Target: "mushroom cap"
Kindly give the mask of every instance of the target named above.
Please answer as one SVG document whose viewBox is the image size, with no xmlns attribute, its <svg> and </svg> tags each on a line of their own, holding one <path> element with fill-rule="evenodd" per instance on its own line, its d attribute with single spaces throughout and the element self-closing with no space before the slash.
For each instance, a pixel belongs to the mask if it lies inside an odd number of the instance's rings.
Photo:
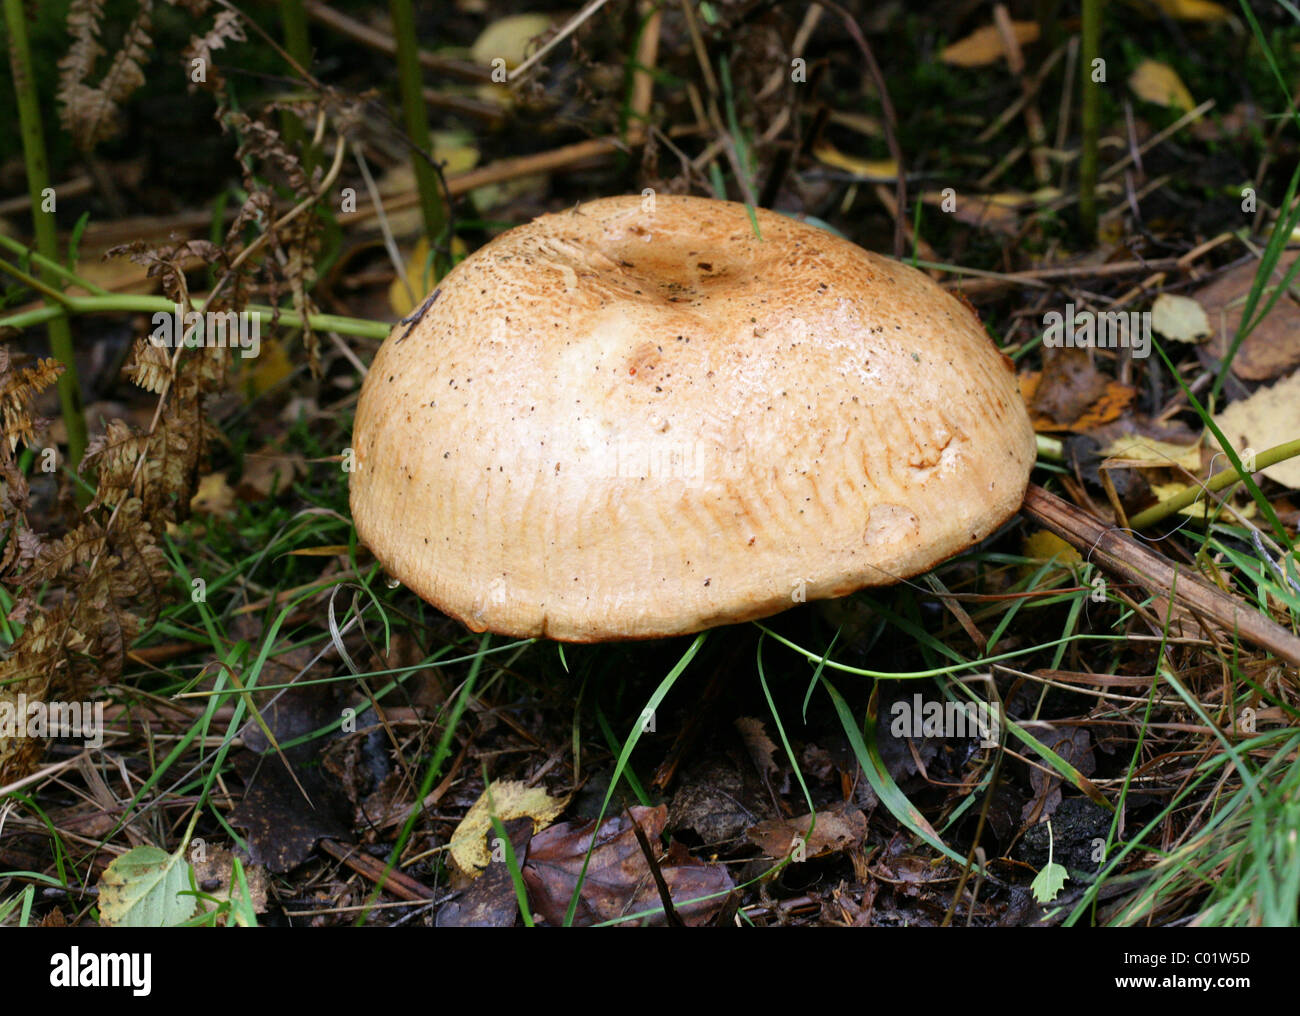
<svg viewBox="0 0 1300 1016">
<path fill-rule="evenodd" d="M 495 238 L 453 269 L 415 325 L 399 323 L 376 355 L 362 389 L 355 420 L 350 503 L 359 536 L 392 576 L 472 630 L 582 642 L 669 636 L 773 614 L 802 600 L 833 597 L 917 574 L 988 536 L 1019 508 L 1035 456 L 1035 438 L 1009 361 L 992 343 L 973 312 L 924 274 L 811 226 L 768 211 L 742 205 L 697 197 L 610 197 L 540 217 Z"/>
</svg>

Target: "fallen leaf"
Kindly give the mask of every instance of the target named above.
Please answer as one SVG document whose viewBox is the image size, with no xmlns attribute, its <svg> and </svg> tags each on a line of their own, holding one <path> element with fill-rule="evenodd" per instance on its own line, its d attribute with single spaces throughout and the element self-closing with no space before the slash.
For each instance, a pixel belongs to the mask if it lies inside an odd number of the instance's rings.
<svg viewBox="0 0 1300 1016">
<path fill-rule="evenodd" d="M 943 49 L 940 54 L 940 61 L 951 65 L 963 67 L 979 67 L 994 63 L 1007 55 L 1002 36 L 996 26 L 985 26 Z M 1032 43 L 1038 39 L 1040 32 L 1039 26 L 1035 22 L 1012 21 L 1012 32 L 1017 42 L 1022 46 Z"/>
<path fill-rule="evenodd" d="M 766 733 L 762 721 L 754 717 L 738 717 L 734 723 L 756 768 L 766 781 L 780 794 L 788 790 L 789 776 L 782 777 L 781 769 L 776 760 L 779 749 Z"/>
<path fill-rule="evenodd" d="M 1187 343 L 1200 342 L 1211 335 L 1211 327 L 1209 318 L 1204 309 L 1194 298 L 1162 292 L 1155 300 L 1152 307 L 1152 328 L 1159 334 L 1173 341 Z"/>
<path fill-rule="evenodd" d="M 1289 295 L 1277 300 L 1267 316 L 1254 327 L 1240 346 L 1231 364 L 1232 373 L 1245 380 L 1270 380 L 1289 372 L 1300 364 L 1300 308 Z M 1258 265 L 1251 261 L 1223 275 L 1196 292 L 1197 299 L 1206 310 L 1211 325 L 1212 337 L 1205 350 L 1221 360 L 1234 339 L 1241 322 L 1247 296 L 1253 284 Z M 1300 251 L 1281 256 L 1269 285 L 1264 288 L 1254 313 L 1257 317 Z"/>
<path fill-rule="evenodd" d="M 597 831 L 595 822 L 557 824 L 536 835 L 530 843 L 528 861 L 523 870 L 533 910 L 552 925 L 562 925 L 589 847 L 595 841 L 573 921 L 580 926 L 645 914 L 632 921 L 620 920 L 620 925 L 665 925 L 664 913 L 646 913 L 662 909 L 659 893 L 626 813 L 604 821 Z M 707 925 L 721 909 L 734 885 L 724 865 L 697 862 L 676 845 L 658 863 L 679 916 L 689 926 Z M 662 805 L 653 808 L 636 806 L 629 810 L 657 854 L 668 810 Z"/>
<path fill-rule="evenodd" d="M 190 503 L 191 510 L 196 513 L 217 516 L 230 515 L 234 509 L 235 493 L 228 483 L 224 472 L 209 474 L 201 478 Z"/>
<path fill-rule="evenodd" d="M 455 176 L 473 169 L 478 163 L 481 155 L 473 132 L 460 130 L 434 131 L 432 137 L 432 153 L 434 160 L 442 165 L 443 173 L 447 176 Z"/>
<path fill-rule="evenodd" d="M 823 141 L 816 145 L 813 151 L 814 156 L 823 163 L 845 170 L 869 181 L 878 182 L 893 182 L 897 177 L 898 170 L 896 162 L 892 159 L 870 160 L 843 153 L 830 143 Z"/>
<path fill-rule="evenodd" d="M 1190 445 L 1182 445 L 1161 441 L 1142 434 L 1129 434 L 1117 438 L 1099 451 L 1100 456 L 1117 464 L 1129 465 L 1139 468 L 1164 468 L 1184 470 L 1194 474 L 1199 471 L 1201 464 L 1201 443 L 1197 442 Z"/>
<path fill-rule="evenodd" d="M 1160 106 L 1191 110 L 1196 104 L 1191 94 L 1174 70 L 1166 64 L 1145 58 L 1132 73 L 1128 80 L 1129 87 L 1139 98 Z"/>
<path fill-rule="evenodd" d="M 277 873 L 290 871 L 306 860 L 320 840 L 326 838 L 347 842 L 351 837 L 347 803 L 336 784 L 323 778 L 310 743 L 286 750 L 293 773 L 288 772 L 277 754 L 261 756 L 241 751 L 234 757 L 234 769 L 247 785 L 242 797 L 228 817 L 232 825 L 246 830 L 250 859 Z M 304 788 L 311 800 L 303 799 Z"/>
<path fill-rule="evenodd" d="M 1210 0 L 1154 0 L 1163 13 L 1177 20 L 1188 21 L 1213 22 L 1227 19 L 1229 12 L 1225 7 Z"/>
<path fill-rule="evenodd" d="M 1083 349 L 1060 349 L 1049 355 L 1045 353 L 1044 367 L 1030 404 L 1035 413 L 1047 416 L 1058 425 L 1069 425 L 1078 419 L 1086 409 L 1101 398 L 1106 392 L 1108 377 L 1098 370 L 1089 354 Z"/>
<path fill-rule="evenodd" d="M 152 845 L 140 845 L 113 859 L 98 882 L 100 922 L 105 927 L 171 927 L 182 923 L 195 915 L 198 908 L 194 895 L 180 895 L 191 891 L 191 869 L 180 853 L 172 854 Z"/>
<path fill-rule="evenodd" d="M 470 808 L 453 833 L 450 843 L 452 857 L 461 872 L 475 876 L 488 866 L 493 856 L 485 843 L 485 834 L 492 829 L 492 814 L 504 821 L 527 817 L 534 821 L 534 831 L 539 831 L 555 819 L 563 810 L 569 799 L 551 797 L 543 787 L 531 787 L 520 781 L 497 780 L 493 782 Z"/>
<path fill-rule="evenodd" d="M 747 831 L 747 838 L 767 856 L 773 858 L 786 857 L 798 849 L 808 859 L 839 853 L 862 844 L 867 832 L 867 820 L 864 813 L 857 809 L 847 808 L 842 811 L 821 811 L 816 814 L 816 824 L 812 824 L 812 814 L 796 818 L 767 820 L 756 824 Z M 812 831 L 811 837 L 807 834 L 811 825 Z"/>
<path fill-rule="evenodd" d="M 956 220 L 975 227 L 1010 234 L 1015 233 L 1020 227 L 1021 217 L 1017 209 L 1034 204 L 1033 199 L 1019 194 L 996 194 L 977 196 L 957 196 L 951 216 Z M 943 209 L 946 197 L 941 190 L 922 193 L 922 199 L 925 203 Z"/>
<path fill-rule="evenodd" d="M 426 237 L 421 236 L 411 250 L 402 252 L 406 275 L 395 277 L 389 288 L 389 303 L 394 313 L 401 317 L 406 317 L 418 306 L 433 289 L 431 248 Z"/>
<path fill-rule="evenodd" d="M 228 817 L 232 825 L 246 829 L 250 859 L 278 874 L 289 870 L 306 860 L 321 838 L 351 840 L 351 809 L 338 780 L 322 766 L 322 756 L 337 732 L 307 741 L 276 753 L 257 721 L 251 719 L 239 730 L 244 749 L 231 754 L 235 770 L 245 783 L 243 795 Z M 333 673 L 327 663 L 312 664 L 313 650 L 304 646 L 271 654 L 264 662 L 257 682 L 266 685 L 282 685 L 296 679 L 307 683 L 251 694 L 267 727 L 280 745 L 324 727 L 338 719 L 344 702 L 340 688 L 329 681 L 311 681 Z M 230 636 L 256 645 L 262 634 L 258 622 L 249 615 L 241 615 L 231 624 Z"/>
<path fill-rule="evenodd" d="M 1057 350 L 1046 360 L 1043 372 L 1020 375 L 1021 394 L 1029 408 L 1035 430 L 1040 432 L 1065 431 L 1083 433 L 1117 419 L 1136 395 L 1136 390 L 1109 378 L 1096 369 L 1086 350 L 1065 348 Z"/>
<path fill-rule="evenodd" d="M 250 402 L 280 384 L 292 374 L 294 365 L 281 342 L 273 338 L 263 338 L 257 357 L 250 359 L 238 357 L 237 387 Z"/>
<path fill-rule="evenodd" d="M 234 491 L 240 499 L 249 502 L 264 500 L 274 492 L 279 495 L 286 493 L 298 477 L 306 475 L 306 461 L 303 456 L 295 452 L 286 454 L 275 451 L 268 446 L 260 451 L 247 454 L 244 460 L 244 469 Z"/>
<path fill-rule="evenodd" d="M 501 18 L 488 25 L 480 34 L 471 47 L 471 56 L 476 63 L 489 64 L 495 59 L 503 59 L 507 67 L 512 68 L 524 60 L 532 40 L 550 29 L 553 20 L 549 15 L 538 13 L 522 13 Z"/>
<path fill-rule="evenodd" d="M 1258 452 L 1279 444 L 1300 438 L 1300 371 L 1268 387 L 1262 387 L 1249 397 L 1232 404 L 1215 416 L 1215 422 L 1238 453 L 1249 447 Z M 1265 476 L 1289 488 L 1300 489 L 1300 458 L 1290 458 L 1261 470 Z"/>
<path fill-rule="evenodd" d="M 466 891 L 440 908 L 435 919 L 435 927 L 513 927 L 518 916 L 518 899 L 515 891 L 513 874 L 503 851 L 495 852 L 488 849 L 486 840 L 497 837 L 494 829 L 485 834 L 485 847 L 492 859 L 483 873 Z M 528 816 L 503 822 L 512 847 L 516 864 L 521 866 L 526 862 L 529 841 L 533 833 L 533 822 Z"/>
<path fill-rule="evenodd" d="M 866 136 L 879 138 L 884 136 L 882 123 L 878 118 L 855 112 L 842 110 L 836 110 L 829 114 L 831 122 L 848 128 Z"/>
<path fill-rule="evenodd" d="M 1036 733 L 1038 740 L 1075 768 L 1082 776 L 1089 776 L 1095 772 L 1096 764 L 1089 732 L 1085 727 L 1049 728 Z M 1035 796 L 1023 807 L 1022 819 L 1030 824 L 1035 824 L 1052 815 L 1062 800 L 1061 788 L 1062 778 L 1054 771 L 1044 771 L 1044 767 L 1032 766 L 1030 770 L 1030 783 Z"/>
<path fill-rule="evenodd" d="M 1052 902 L 1060 892 L 1069 876 L 1065 867 L 1053 861 L 1044 866 L 1032 882 L 1031 889 L 1037 902 L 1042 905 Z"/>
<path fill-rule="evenodd" d="M 1049 561 L 1055 558 L 1057 564 L 1064 566 L 1082 562 L 1082 558 L 1077 549 L 1060 537 L 1047 530 L 1037 530 L 1025 539 L 1022 545 L 1022 554 L 1026 557 L 1042 562 Z M 1030 574 L 1037 569 L 1029 568 Z"/>
</svg>

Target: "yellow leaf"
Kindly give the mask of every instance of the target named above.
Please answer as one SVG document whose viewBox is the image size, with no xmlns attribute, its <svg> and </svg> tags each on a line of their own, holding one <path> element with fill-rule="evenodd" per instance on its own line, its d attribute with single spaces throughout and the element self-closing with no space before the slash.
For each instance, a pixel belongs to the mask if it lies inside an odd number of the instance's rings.
<svg viewBox="0 0 1300 1016">
<path fill-rule="evenodd" d="M 897 178 L 897 165 L 892 159 L 876 160 L 868 160 L 846 154 L 840 151 L 828 142 L 821 142 L 815 148 L 813 154 L 822 162 L 876 182 L 891 182 Z"/>
<path fill-rule="evenodd" d="M 537 13 L 523 13 L 502 18 L 489 25 L 479 36 L 471 48 L 471 56 L 475 62 L 490 65 L 494 59 L 503 59 L 508 67 L 513 67 L 523 62 L 533 38 L 545 32 L 551 27 L 552 19 L 548 15 Z"/>
<path fill-rule="evenodd" d="M 442 164 L 444 173 L 448 176 L 454 176 L 471 170 L 478 164 L 480 153 L 474 142 L 474 137 L 469 131 L 437 131 L 432 134 L 432 151 L 434 160 Z"/>
<path fill-rule="evenodd" d="M 431 249 L 427 239 L 421 235 L 412 250 L 403 253 L 406 270 L 406 277 L 396 276 L 389 289 L 389 305 L 399 317 L 405 317 L 424 300 L 433 287 Z"/>
<path fill-rule="evenodd" d="M 1070 544 L 1055 534 L 1045 529 L 1036 531 L 1024 539 L 1022 546 L 1022 554 L 1033 561 L 1042 562 L 1050 561 L 1054 558 L 1057 566 L 1066 569 L 1082 562 L 1081 554 Z M 1018 570 L 1022 579 L 1028 579 L 1038 571 L 1041 565 L 1031 564 L 1022 564 Z"/>
<path fill-rule="evenodd" d="M 945 48 L 940 54 L 940 60 L 947 64 L 964 67 L 977 67 L 991 64 L 1004 57 L 1006 52 L 1001 35 L 995 26 L 986 26 Z M 1040 27 L 1034 22 L 1012 21 L 1013 35 L 1021 46 L 1037 41 Z"/>
<path fill-rule="evenodd" d="M 1163 107 L 1173 107 L 1190 111 L 1196 104 L 1192 96 L 1175 71 L 1170 67 L 1157 61 L 1147 59 L 1142 61 L 1130 76 L 1128 82 L 1131 89 L 1139 98 Z"/>
<path fill-rule="evenodd" d="M 491 819 L 493 814 L 504 822 L 523 817 L 533 818 L 535 832 L 545 827 L 559 815 L 568 801 L 568 796 L 558 799 L 550 796 L 543 787 L 528 787 L 524 782 L 499 780 L 492 783 L 471 807 L 454 832 L 450 843 L 452 859 L 462 872 L 476 877 L 493 860 L 486 842 L 487 832 L 493 828 Z"/>
<path fill-rule="evenodd" d="M 1173 341 L 1188 343 L 1200 342 L 1209 337 L 1212 330 L 1207 312 L 1194 298 L 1162 292 L 1155 300 L 1152 307 L 1152 327 L 1156 332 Z"/>
<path fill-rule="evenodd" d="M 197 513 L 213 515 L 225 515 L 232 511 L 235 499 L 234 490 L 229 486 L 225 473 L 212 473 L 200 479 L 198 487 L 190 502 L 191 510 Z"/>
<path fill-rule="evenodd" d="M 1129 434 L 1118 438 L 1099 452 L 1104 458 L 1126 460 L 1137 467 L 1172 468 L 1182 468 L 1194 474 L 1199 471 L 1201 463 L 1200 442 L 1187 446 L 1161 441 L 1143 435 Z"/>
<path fill-rule="evenodd" d="M 1261 387 L 1246 399 L 1235 402 L 1215 417 L 1216 423 L 1240 456 L 1250 447 L 1257 452 L 1300 438 L 1300 371 L 1268 387 Z M 1289 458 L 1262 469 L 1265 476 L 1286 487 L 1300 491 L 1300 458 Z"/>
<path fill-rule="evenodd" d="M 238 387 L 250 401 L 282 382 L 292 373 L 293 366 L 282 344 L 274 338 L 262 339 L 259 354 L 255 359 L 239 359 Z"/>
<path fill-rule="evenodd" d="M 1228 10 L 1219 4 L 1205 0 L 1155 0 L 1162 12 L 1176 20 L 1209 22 L 1223 20 L 1228 17 Z"/>
</svg>

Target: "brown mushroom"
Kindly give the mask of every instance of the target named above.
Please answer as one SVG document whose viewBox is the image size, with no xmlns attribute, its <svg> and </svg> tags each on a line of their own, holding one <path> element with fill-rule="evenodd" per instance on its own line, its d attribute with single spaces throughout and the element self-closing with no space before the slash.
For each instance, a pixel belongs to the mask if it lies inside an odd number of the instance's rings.
<svg viewBox="0 0 1300 1016">
<path fill-rule="evenodd" d="M 363 387 L 355 421 L 351 506 L 358 534 L 391 575 L 473 630 L 581 642 L 668 636 L 770 615 L 805 599 L 832 597 L 917 574 L 988 536 L 1019 508 L 1035 455 L 1034 436 L 1010 366 L 969 310 L 922 273 L 783 215 L 699 197 L 610 197 L 539 218 L 494 239 L 450 272 L 414 324 L 399 323 L 378 352 Z"/>
</svg>

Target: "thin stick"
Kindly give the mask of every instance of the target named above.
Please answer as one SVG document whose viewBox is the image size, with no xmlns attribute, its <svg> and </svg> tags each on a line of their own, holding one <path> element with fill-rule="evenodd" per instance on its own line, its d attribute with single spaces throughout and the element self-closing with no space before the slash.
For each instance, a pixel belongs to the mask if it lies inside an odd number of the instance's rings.
<svg viewBox="0 0 1300 1016">
<path fill-rule="evenodd" d="M 513 80 L 527 71 L 599 10 L 608 0 L 589 0 L 588 4 L 569 20 L 567 24 L 552 38 L 506 76 L 508 81 Z"/>
<path fill-rule="evenodd" d="M 304 0 L 304 7 L 311 17 L 340 33 L 378 51 L 392 55 L 396 55 L 397 45 L 391 34 L 380 31 L 335 10 L 319 0 Z M 420 48 L 418 58 L 421 65 L 431 70 L 471 82 L 490 82 L 492 69 L 468 61 L 446 58 Z"/>
<path fill-rule="evenodd" d="M 1087 560 L 1127 581 L 1136 583 L 1167 602 L 1171 611 L 1174 602 L 1192 614 L 1213 621 L 1228 635 L 1236 635 L 1293 664 L 1300 665 L 1300 638 L 1239 598 L 1215 588 L 1191 572 L 1149 549 L 1139 541 L 1119 530 L 1105 525 L 1085 512 L 1031 483 L 1026 492 L 1022 510 L 1080 550 Z"/>
</svg>

